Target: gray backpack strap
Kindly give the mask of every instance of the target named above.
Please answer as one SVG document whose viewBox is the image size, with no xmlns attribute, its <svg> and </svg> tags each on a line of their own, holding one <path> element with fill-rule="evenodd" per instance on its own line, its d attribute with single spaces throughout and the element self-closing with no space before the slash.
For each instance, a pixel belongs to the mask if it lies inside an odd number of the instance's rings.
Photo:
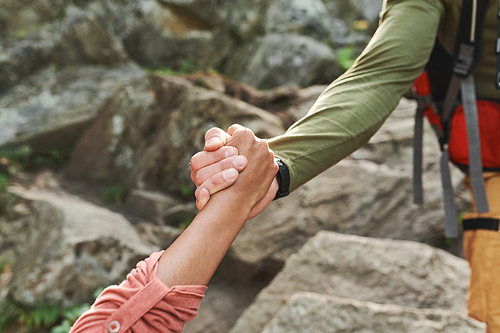
<svg viewBox="0 0 500 333">
<path fill-rule="evenodd" d="M 413 141 L 413 189 L 414 203 L 421 205 L 423 204 L 423 198 L 422 175 L 423 153 L 422 149 L 423 141 L 423 127 L 424 109 L 422 107 L 418 107 L 415 116 L 414 134 Z"/>
<path fill-rule="evenodd" d="M 471 180 L 471 184 L 478 213 L 489 212 L 488 200 L 487 200 L 483 176 L 483 171 L 481 155 L 480 141 L 478 120 L 475 89 L 473 76 L 471 73 L 466 79 L 462 80 L 461 89 L 462 100 L 463 104 L 466 122 L 469 156 L 469 167 Z"/>
<path fill-rule="evenodd" d="M 443 199 L 445 214 L 445 237 L 450 238 L 454 238 L 458 237 L 458 231 L 457 216 L 456 209 L 454 201 L 454 193 L 449 166 L 449 153 L 448 148 L 449 147 L 445 146 L 441 157 L 440 164 L 441 175 L 443 194 Z"/>
</svg>

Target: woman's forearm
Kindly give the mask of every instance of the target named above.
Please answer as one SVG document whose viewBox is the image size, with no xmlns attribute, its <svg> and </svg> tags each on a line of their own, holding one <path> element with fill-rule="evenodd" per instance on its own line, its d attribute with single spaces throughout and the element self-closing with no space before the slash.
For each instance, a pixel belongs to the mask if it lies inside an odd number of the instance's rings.
<svg viewBox="0 0 500 333">
<path fill-rule="evenodd" d="M 179 237 L 164 253 L 159 262 L 157 277 L 169 287 L 176 285 L 206 285 L 209 281 L 229 248 L 248 218 L 251 207 L 241 195 L 237 195 L 232 191 L 228 190 L 215 194 L 204 209 L 199 213 L 188 227 Z"/>
</svg>

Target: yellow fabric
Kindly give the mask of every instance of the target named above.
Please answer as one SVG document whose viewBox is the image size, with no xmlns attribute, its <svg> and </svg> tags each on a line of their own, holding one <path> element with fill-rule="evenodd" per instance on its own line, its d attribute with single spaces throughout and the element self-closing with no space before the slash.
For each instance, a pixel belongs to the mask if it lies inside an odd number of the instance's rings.
<svg viewBox="0 0 500 333">
<path fill-rule="evenodd" d="M 487 324 L 487 333 L 500 333 L 500 231 L 495 231 L 478 229 L 464 231 L 464 254 L 469 263 L 471 270 L 470 283 L 468 293 L 468 312 L 469 316 Z M 463 215 L 464 220 L 468 219 L 485 218 L 491 218 L 500 219 L 500 172 L 485 172 L 484 176 L 486 191 L 490 208 L 490 212 L 478 214 L 473 201 L 473 213 L 468 213 Z M 470 177 L 465 178 L 465 186 L 472 192 L 470 185 Z"/>
</svg>

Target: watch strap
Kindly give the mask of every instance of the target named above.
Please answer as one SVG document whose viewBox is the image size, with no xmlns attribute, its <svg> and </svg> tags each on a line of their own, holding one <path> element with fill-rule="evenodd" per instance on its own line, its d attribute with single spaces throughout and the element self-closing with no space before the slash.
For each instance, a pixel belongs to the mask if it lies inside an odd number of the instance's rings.
<svg viewBox="0 0 500 333">
<path fill-rule="evenodd" d="M 275 197 L 274 200 L 287 196 L 290 192 L 289 190 L 290 184 L 290 177 L 288 168 L 280 159 L 275 157 L 275 161 L 279 168 L 276 176 L 278 183 L 279 187 Z"/>
</svg>

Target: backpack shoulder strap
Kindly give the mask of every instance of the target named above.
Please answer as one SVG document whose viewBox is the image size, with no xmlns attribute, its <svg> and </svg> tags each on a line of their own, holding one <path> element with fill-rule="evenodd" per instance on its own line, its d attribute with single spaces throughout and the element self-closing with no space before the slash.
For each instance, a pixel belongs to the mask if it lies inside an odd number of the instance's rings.
<svg viewBox="0 0 500 333">
<path fill-rule="evenodd" d="M 478 212 L 484 212 L 489 210 L 485 192 L 482 171 L 475 89 L 471 72 L 481 55 L 482 34 L 486 12 L 489 0 L 463 0 L 459 27 L 456 38 L 452 70 L 445 73 L 442 72 L 443 67 L 431 67 L 440 60 L 431 58 L 437 54 L 442 56 L 449 57 L 442 49 L 437 41 L 428 65 L 429 75 L 450 77 L 444 98 L 443 108 L 441 110 L 441 122 L 445 133 L 440 139 L 443 152 L 441 160 L 441 176 L 443 189 L 445 214 L 445 237 L 454 238 L 458 236 L 456 210 L 453 198 L 453 190 L 448 162 L 449 161 L 448 142 L 450 122 L 459 92 L 461 92 L 466 117 L 469 147 L 469 163 L 471 175 L 471 181 Z M 421 153 L 422 121 L 423 114 L 422 110 L 417 110 L 415 132 L 419 142 L 414 141 L 414 197 L 416 203 L 422 203 L 421 166 L 421 157 L 415 156 Z M 497 44 L 499 55 L 500 53 L 500 39 Z M 498 67 L 500 72 L 500 55 Z M 415 174 L 420 171 L 420 175 Z"/>
</svg>

